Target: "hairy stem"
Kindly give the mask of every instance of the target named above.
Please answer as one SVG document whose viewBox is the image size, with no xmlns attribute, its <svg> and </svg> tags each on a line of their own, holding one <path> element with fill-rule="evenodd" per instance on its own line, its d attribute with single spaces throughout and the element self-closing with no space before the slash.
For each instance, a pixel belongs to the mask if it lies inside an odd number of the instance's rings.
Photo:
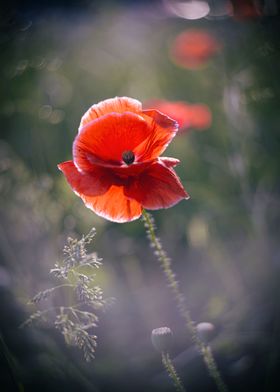
<svg viewBox="0 0 280 392">
<path fill-rule="evenodd" d="M 171 378 L 175 388 L 178 392 L 185 392 L 185 389 L 178 375 L 172 362 L 168 353 L 164 352 L 162 352 L 162 362 L 170 378 Z"/>
<path fill-rule="evenodd" d="M 207 367 L 210 375 L 213 379 L 217 387 L 220 392 L 227 392 L 228 388 L 227 387 L 222 379 L 215 360 L 209 346 L 205 345 L 198 336 L 196 328 L 189 311 L 186 306 L 184 297 L 180 290 L 178 281 L 176 280 L 176 276 L 172 269 L 171 259 L 166 254 L 159 239 L 156 235 L 154 222 L 152 216 L 143 209 L 143 220 L 151 246 L 155 249 L 155 254 L 165 275 L 168 285 L 172 292 L 177 305 L 177 307 L 181 316 L 185 321 L 187 328 L 191 335 L 193 342 L 202 356 Z"/>
</svg>

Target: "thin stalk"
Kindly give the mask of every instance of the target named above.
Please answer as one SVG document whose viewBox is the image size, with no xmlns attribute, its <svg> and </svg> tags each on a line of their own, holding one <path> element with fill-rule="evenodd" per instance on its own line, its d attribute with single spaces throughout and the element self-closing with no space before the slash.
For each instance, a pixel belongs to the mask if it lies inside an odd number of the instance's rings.
<svg viewBox="0 0 280 392">
<path fill-rule="evenodd" d="M 198 336 L 196 328 L 189 311 L 186 305 L 184 296 L 181 292 L 176 276 L 172 269 L 172 263 L 162 246 L 160 239 L 156 235 L 154 222 L 152 216 L 143 209 L 143 220 L 151 246 L 155 249 L 155 254 L 158 260 L 166 278 L 168 286 L 172 292 L 177 305 L 177 307 L 181 316 L 184 320 L 187 328 L 190 333 L 193 342 L 202 356 L 207 367 L 209 374 L 213 379 L 217 387 L 220 392 L 227 392 L 228 389 L 221 376 L 211 350 L 210 350 L 209 346 L 205 345 Z"/>
<path fill-rule="evenodd" d="M 162 362 L 167 372 L 173 383 L 176 390 L 176 391 L 181 392 L 186 392 L 184 387 L 178 375 L 172 362 L 168 353 L 166 352 L 162 352 Z"/>
</svg>

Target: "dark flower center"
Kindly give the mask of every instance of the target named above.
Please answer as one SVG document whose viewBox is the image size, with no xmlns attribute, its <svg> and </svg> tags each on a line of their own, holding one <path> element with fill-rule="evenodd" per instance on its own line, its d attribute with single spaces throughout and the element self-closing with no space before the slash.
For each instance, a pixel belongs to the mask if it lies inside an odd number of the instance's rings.
<svg viewBox="0 0 280 392">
<path fill-rule="evenodd" d="M 135 159 L 135 155 L 134 154 L 131 150 L 127 150 L 122 153 L 122 158 L 124 162 L 128 165 L 132 164 L 133 163 Z"/>
</svg>

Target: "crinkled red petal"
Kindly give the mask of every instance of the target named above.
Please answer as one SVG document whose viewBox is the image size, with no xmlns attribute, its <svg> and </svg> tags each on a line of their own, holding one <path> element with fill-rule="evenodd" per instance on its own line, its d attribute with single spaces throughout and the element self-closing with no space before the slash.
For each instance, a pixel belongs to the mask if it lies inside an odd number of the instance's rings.
<svg viewBox="0 0 280 392">
<path fill-rule="evenodd" d="M 173 206 L 181 200 L 190 198 L 188 194 L 184 189 L 179 178 L 175 172 L 171 167 L 176 162 L 172 161 L 168 161 L 159 159 L 151 165 L 132 182 L 126 186 L 125 193 L 127 196 L 136 200 L 145 208 L 155 210 L 153 209 L 167 208 Z"/>
<path fill-rule="evenodd" d="M 147 107 L 153 108 L 163 113 L 173 119 L 177 121 L 178 123 L 179 128 L 185 128 L 189 126 L 189 104 L 183 101 L 173 101 L 175 102 L 170 101 L 157 99 L 158 100 L 152 100 L 147 102 L 145 105 Z"/>
<path fill-rule="evenodd" d="M 104 195 L 95 197 L 89 197 L 81 194 L 81 197 L 88 208 L 92 210 L 97 214 L 102 217 L 108 220 L 119 223 L 123 223 L 135 220 L 139 218 L 142 214 L 142 207 L 140 203 L 134 199 L 129 198 L 124 191 L 124 186 L 112 185 L 109 189 Z"/>
<path fill-rule="evenodd" d="M 75 164 L 82 170 L 90 170 L 91 164 L 100 163 L 110 164 L 118 166 L 124 163 L 122 159 L 123 152 L 128 150 L 134 152 L 135 156 L 135 162 L 139 161 L 139 154 L 141 154 L 147 140 L 150 136 L 151 130 L 149 124 L 140 116 L 134 113 L 127 112 L 122 114 L 116 113 L 111 113 L 104 116 L 85 125 L 76 138 L 73 145 L 73 155 Z"/>
<path fill-rule="evenodd" d="M 86 113 L 82 117 L 79 129 L 80 131 L 83 127 L 83 126 L 98 118 L 110 113 L 117 113 L 132 112 L 137 114 L 141 114 L 140 113 L 142 109 L 142 104 L 137 100 L 127 97 L 116 97 L 111 99 L 107 99 L 97 104 L 92 105 Z"/>
<path fill-rule="evenodd" d="M 110 187 L 113 182 L 115 182 L 115 179 L 112 173 L 105 168 L 101 166 L 91 166 L 91 172 L 80 172 L 75 165 L 73 161 L 66 161 L 58 165 L 58 168 L 62 171 L 73 190 L 80 195 L 84 194 L 88 196 L 99 196 L 104 194 Z"/>
<path fill-rule="evenodd" d="M 163 157 L 159 158 L 159 161 L 163 163 L 165 166 L 169 167 L 173 167 L 179 164 L 180 162 L 180 160 L 175 158 L 167 157 Z"/>
<path fill-rule="evenodd" d="M 150 166 L 155 162 L 160 160 L 163 163 L 168 167 L 172 167 L 176 166 L 180 162 L 178 159 L 166 157 L 162 157 L 152 161 L 148 161 L 140 163 L 133 164 L 128 166 L 129 165 L 123 165 L 118 167 L 109 165 L 107 166 L 106 167 L 111 169 L 117 176 L 123 179 L 139 176 L 142 173 Z"/>
<path fill-rule="evenodd" d="M 72 188 L 82 199 L 87 207 L 94 211 L 98 215 L 114 222 L 122 223 L 134 220 L 140 217 L 142 213 L 142 207 L 140 203 L 134 199 L 129 198 L 124 192 L 124 185 L 121 179 L 115 176 L 113 172 L 101 166 L 96 165 L 92 167 L 92 172 L 79 172 L 72 160 L 58 165 L 59 169 L 63 172 L 68 182 Z"/>
<path fill-rule="evenodd" d="M 134 113 L 126 112 L 121 114 L 117 113 L 110 113 L 85 125 L 76 138 L 73 145 L 73 151 L 74 161 L 79 169 L 90 171 L 92 164 L 100 164 L 118 166 L 123 165 L 122 155 L 124 151 L 128 150 L 133 152 L 135 156 L 135 164 L 150 161 L 156 159 L 166 148 L 177 132 L 177 122 L 156 110 L 144 111 L 141 116 Z"/>
<path fill-rule="evenodd" d="M 157 110 L 144 110 L 142 115 L 149 124 L 150 125 L 151 133 L 148 139 L 143 146 L 139 146 L 142 151 L 141 160 L 143 161 L 155 159 L 161 155 L 175 136 L 178 130 L 178 123 L 166 115 L 162 113 Z"/>
</svg>

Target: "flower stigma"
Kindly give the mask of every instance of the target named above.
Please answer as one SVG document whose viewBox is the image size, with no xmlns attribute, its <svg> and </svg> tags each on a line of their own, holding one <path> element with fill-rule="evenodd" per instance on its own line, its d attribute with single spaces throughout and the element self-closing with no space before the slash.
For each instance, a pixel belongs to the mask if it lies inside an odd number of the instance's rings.
<svg viewBox="0 0 280 392">
<path fill-rule="evenodd" d="M 122 158 L 124 162 L 128 165 L 132 164 L 134 162 L 135 158 L 135 157 L 134 153 L 130 150 L 127 150 L 122 153 Z"/>
</svg>

